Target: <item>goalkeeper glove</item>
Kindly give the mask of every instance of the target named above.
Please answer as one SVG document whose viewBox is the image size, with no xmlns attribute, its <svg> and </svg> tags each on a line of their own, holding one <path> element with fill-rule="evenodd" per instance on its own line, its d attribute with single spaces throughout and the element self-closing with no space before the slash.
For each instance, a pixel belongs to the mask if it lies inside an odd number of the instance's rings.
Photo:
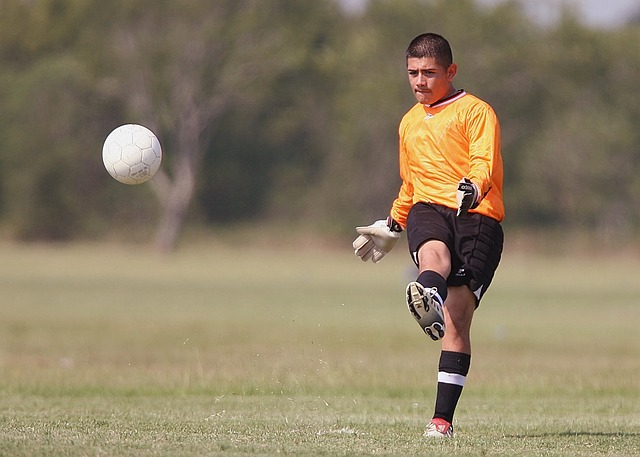
<svg viewBox="0 0 640 457">
<path fill-rule="evenodd" d="M 462 216 L 466 215 L 469 209 L 473 209 L 477 207 L 479 203 L 479 191 L 477 185 L 475 184 L 467 178 L 463 178 L 458 184 L 458 187 L 456 195 L 458 206 L 457 216 Z"/>
<path fill-rule="evenodd" d="M 394 246 L 400 237 L 402 229 L 399 224 L 390 217 L 386 220 L 378 220 L 369 226 L 357 227 L 356 230 L 359 234 L 358 238 L 353 242 L 353 246 L 356 256 L 360 257 L 362 261 L 372 260 L 374 264 L 382 259 Z"/>
</svg>

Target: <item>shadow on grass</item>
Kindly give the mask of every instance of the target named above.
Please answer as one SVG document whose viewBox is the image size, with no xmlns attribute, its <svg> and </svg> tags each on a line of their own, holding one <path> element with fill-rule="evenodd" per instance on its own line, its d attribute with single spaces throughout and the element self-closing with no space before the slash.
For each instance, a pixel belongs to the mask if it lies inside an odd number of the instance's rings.
<svg viewBox="0 0 640 457">
<path fill-rule="evenodd" d="M 566 431 L 566 432 L 530 434 L 509 434 L 504 436 L 507 438 L 548 438 L 555 437 L 553 438 L 564 437 L 616 437 L 627 438 L 640 437 L 640 432 L 597 432 L 579 431 L 575 432 L 571 431 Z"/>
</svg>

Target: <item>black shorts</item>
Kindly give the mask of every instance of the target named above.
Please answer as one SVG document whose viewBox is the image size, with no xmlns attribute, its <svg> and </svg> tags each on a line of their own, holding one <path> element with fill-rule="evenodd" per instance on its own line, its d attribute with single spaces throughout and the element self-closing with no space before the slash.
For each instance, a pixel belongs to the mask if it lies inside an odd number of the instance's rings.
<svg viewBox="0 0 640 457">
<path fill-rule="evenodd" d="M 467 285 L 476 296 L 478 303 L 488 288 L 500 261 L 503 248 L 504 236 L 500 223 L 494 219 L 477 213 L 469 213 L 463 217 L 456 217 L 456 210 L 439 205 L 424 203 L 416 203 L 410 210 L 407 220 L 407 233 L 409 250 L 416 265 L 418 265 L 417 252 L 421 245 L 430 240 L 439 240 L 445 243 L 451 254 L 451 272 L 447 280 L 448 286 L 456 286 Z"/>
</svg>

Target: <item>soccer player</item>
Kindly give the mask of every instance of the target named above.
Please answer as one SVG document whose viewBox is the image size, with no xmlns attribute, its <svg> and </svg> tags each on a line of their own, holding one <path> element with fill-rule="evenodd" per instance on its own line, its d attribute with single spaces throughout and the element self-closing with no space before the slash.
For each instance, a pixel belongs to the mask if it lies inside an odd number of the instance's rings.
<svg viewBox="0 0 640 457">
<path fill-rule="evenodd" d="M 503 179 L 499 122 L 492 108 L 486 102 L 452 85 L 457 69 L 448 40 L 435 33 L 425 33 L 414 38 L 406 51 L 406 64 L 409 82 L 417 102 L 402 118 L 399 129 L 399 161 L 402 183 L 387 220 L 380 220 L 369 226 L 356 228 L 359 235 L 353 244 L 356 255 L 364 261 L 379 262 L 392 248 L 406 229 L 410 254 L 419 271 L 416 281 L 409 283 L 406 289 L 406 302 L 410 312 L 425 333 L 433 340 L 441 340 L 441 351 L 439 360 L 435 412 L 425 431 L 426 437 L 452 437 L 454 413 L 469 371 L 471 356 L 470 329 L 473 315 L 490 284 L 500 261 L 503 245 L 503 233 L 500 223 L 504 216 L 502 191 Z"/>
</svg>

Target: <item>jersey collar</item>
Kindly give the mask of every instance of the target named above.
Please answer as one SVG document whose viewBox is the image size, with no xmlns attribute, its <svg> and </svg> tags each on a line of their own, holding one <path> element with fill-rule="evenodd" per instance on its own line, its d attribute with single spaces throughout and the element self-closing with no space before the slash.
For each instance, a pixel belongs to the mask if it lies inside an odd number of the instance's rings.
<svg viewBox="0 0 640 457">
<path fill-rule="evenodd" d="M 423 105 L 429 108 L 434 108 L 446 105 L 452 103 L 466 95 L 465 89 L 460 89 L 453 94 L 429 105 Z"/>
</svg>

